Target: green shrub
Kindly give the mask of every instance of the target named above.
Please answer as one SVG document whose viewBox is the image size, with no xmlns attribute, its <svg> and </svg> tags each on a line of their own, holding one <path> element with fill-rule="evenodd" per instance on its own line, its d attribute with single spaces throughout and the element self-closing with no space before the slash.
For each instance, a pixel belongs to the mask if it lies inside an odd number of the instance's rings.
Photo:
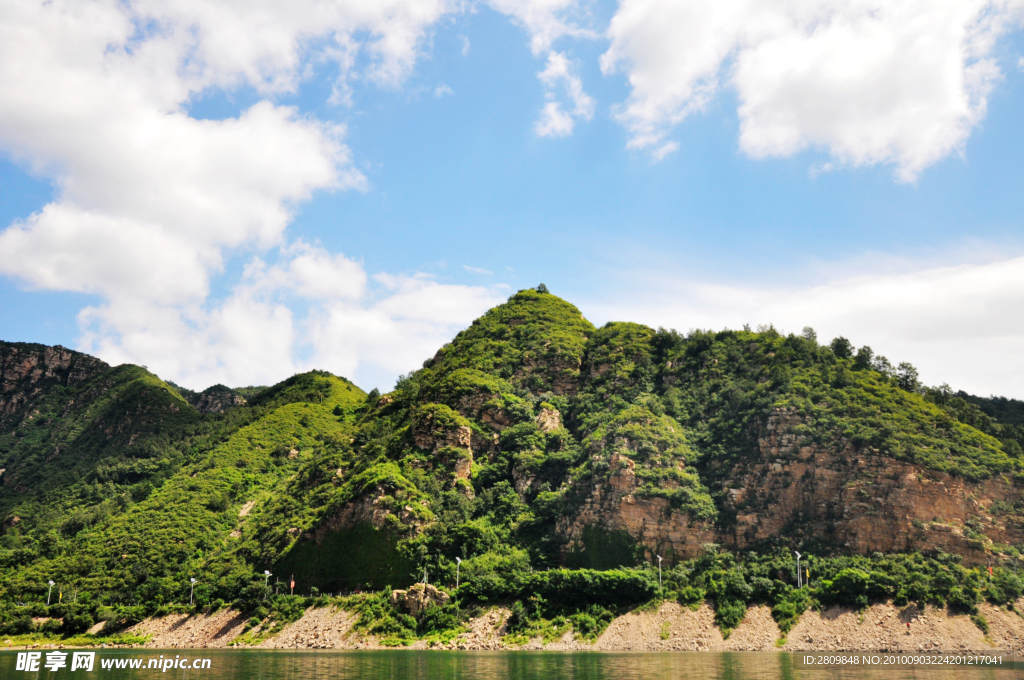
<svg viewBox="0 0 1024 680">
<path fill-rule="evenodd" d="M 731 633 L 745 617 L 747 606 L 745 602 L 741 600 L 730 598 L 722 598 L 715 601 L 715 622 L 720 628 L 724 639 L 728 638 Z"/>
<path fill-rule="evenodd" d="M 971 614 L 977 614 L 978 610 L 976 605 L 979 600 L 978 593 L 976 589 L 969 587 L 954 586 L 949 590 L 948 603 L 950 608 L 956 610 Z"/>
<path fill-rule="evenodd" d="M 790 589 L 772 608 L 772 616 L 777 623 L 784 636 L 789 632 L 809 606 L 811 597 L 808 589 Z"/>
<path fill-rule="evenodd" d="M 614 619 L 615 615 L 613 611 L 597 605 L 591 605 L 584 611 L 577 612 L 569 617 L 576 639 L 595 640 Z"/>
<path fill-rule="evenodd" d="M 23 614 L 12 619 L 0 627 L 0 634 L 7 635 L 25 635 L 33 632 L 36 627 L 31 616 L 27 614 Z"/>
<path fill-rule="evenodd" d="M 702 589 L 692 586 L 684 586 L 679 592 L 678 599 L 679 603 L 692 609 L 697 609 L 705 600 L 706 596 L 706 592 Z"/>
<path fill-rule="evenodd" d="M 61 633 L 62 625 L 61 620 L 51 618 L 43 623 L 40 627 L 40 632 L 53 635 Z"/>
<path fill-rule="evenodd" d="M 72 635 L 87 632 L 95 623 L 88 611 L 82 608 L 65 613 L 63 620 L 62 632 L 67 635 Z"/>
<path fill-rule="evenodd" d="M 869 589 L 871 582 L 871 576 L 860 569 L 848 568 L 841 571 L 831 580 L 824 580 L 821 585 L 820 596 L 823 602 L 831 604 L 841 604 L 854 605 L 858 607 L 866 607 L 869 602 Z"/>
<path fill-rule="evenodd" d="M 439 634 L 459 628 L 463 622 L 463 616 L 458 606 L 454 604 L 448 604 L 441 606 L 430 606 L 421 613 L 417 627 L 417 631 L 420 636 Z"/>
</svg>

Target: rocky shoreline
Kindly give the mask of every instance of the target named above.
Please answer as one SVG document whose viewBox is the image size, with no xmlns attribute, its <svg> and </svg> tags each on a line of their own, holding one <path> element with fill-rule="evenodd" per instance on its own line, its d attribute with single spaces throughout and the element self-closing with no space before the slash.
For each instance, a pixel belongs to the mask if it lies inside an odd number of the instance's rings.
<svg viewBox="0 0 1024 680">
<path fill-rule="evenodd" d="M 467 623 L 468 630 L 446 643 L 419 641 L 404 648 L 463 650 L 720 651 L 882 651 L 899 652 L 993 650 L 1024 653 L 1024 617 L 1011 610 L 981 603 L 978 611 L 988 621 L 989 633 L 983 633 L 969 616 L 930 607 L 922 611 L 915 606 L 899 607 L 880 603 L 859 611 L 841 607 L 806 612 L 784 639 L 767 606 L 751 607 L 738 627 L 726 639 L 714 622 L 714 613 L 707 603 L 695 610 L 668 601 L 655 610 L 628 613 L 615 619 L 594 643 L 574 639 L 571 632 L 547 644 L 538 637 L 521 646 L 504 643 L 509 609 L 495 606 Z M 125 632 L 149 637 L 148 648 L 189 648 L 248 647 L 237 637 L 242 634 L 246 619 L 231 609 L 207 615 L 173 615 L 149 619 L 130 628 Z M 356 616 L 339 608 L 310 608 L 304 616 L 254 647 L 289 649 L 385 649 L 380 639 L 353 631 Z M 1016 606 L 1024 611 L 1024 598 Z"/>
</svg>

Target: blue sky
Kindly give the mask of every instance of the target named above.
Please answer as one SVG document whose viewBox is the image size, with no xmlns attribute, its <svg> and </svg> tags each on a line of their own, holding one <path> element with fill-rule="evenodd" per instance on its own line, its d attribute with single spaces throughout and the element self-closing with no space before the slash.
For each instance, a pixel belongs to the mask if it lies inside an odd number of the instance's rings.
<svg viewBox="0 0 1024 680">
<path fill-rule="evenodd" d="M 592 321 L 630 320 L 685 329 L 773 323 L 787 332 L 813 325 L 824 341 L 838 334 L 921 369 L 926 382 L 1024 398 L 1021 304 L 1024 159 L 1021 5 L 950 2 L 957 11 L 917 17 L 908 3 L 820 4 L 837 34 L 823 36 L 785 3 L 769 4 L 773 17 L 706 12 L 692 2 L 499 1 L 472 5 L 414 1 L 411 20 L 403 0 L 392 0 L 380 16 L 363 17 L 367 4 L 349 1 L 321 20 L 350 36 L 344 44 L 312 25 L 289 26 L 303 8 L 282 4 L 265 45 L 244 8 L 211 18 L 183 6 L 95 2 L 95 16 L 82 20 L 53 7 L 24 10 L 8 23 L 52 35 L 52 21 L 63 21 L 65 54 L 35 58 L 39 85 L 0 113 L 0 338 L 77 347 L 113 362 L 137 362 L 189 387 L 271 382 L 317 366 L 384 389 L 487 307 L 539 282 L 578 305 Z M 895 48 L 908 33 L 934 52 L 917 64 Z M 558 105 L 558 133 L 541 131 L 547 104 Z M 702 47 L 704 36 L 732 31 L 734 41 Z M 5 62 L 34 57 L 30 49 L 0 55 Z M 980 28 L 979 17 L 1000 13 L 1002 24 Z M 19 87 L 18 75 L 0 75 L 5 91 Z"/>
</svg>

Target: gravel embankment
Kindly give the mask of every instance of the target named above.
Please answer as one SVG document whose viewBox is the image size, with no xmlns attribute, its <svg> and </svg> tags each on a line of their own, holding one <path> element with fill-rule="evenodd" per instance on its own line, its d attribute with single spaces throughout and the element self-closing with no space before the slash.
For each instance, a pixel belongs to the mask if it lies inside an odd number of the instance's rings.
<svg viewBox="0 0 1024 680">
<path fill-rule="evenodd" d="M 493 607 L 483 615 L 470 620 L 468 626 L 470 630 L 460 635 L 449 644 L 434 646 L 440 649 L 476 650 L 497 650 L 504 649 L 501 639 L 505 634 L 505 625 L 511 612 L 508 608 L 500 607 Z"/>
<path fill-rule="evenodd" d="M 181 647 L 188 648 L 214 648 L 225 647 L 236 637 L 242 633 L 246 619 L 236 611 L 231 609 L 224 609 L 208 615 L 175 614 L 147 619 L 127 629 L 128 633 L 152 636 L 146 647 L 165 648 Z"/>
<path fill-rule="evenodd" d="M 979 605 L 979 611 L 991 625 L 988 639 L 966 614 L 955 614 L 929 607 L 923 611 L 912 605 L 903 609 L 887 604 L 875 605 L 861 612 L 836 607 L 817 612 L 807 611 L 789 633 L 784 651 L 895 651 L 899 652 L 981 650 L 995 649 L 1021 651 L 1024 638 L 1024 619 L 1012 611 L 1002 610 L 987 603 Z"/>
<path fill-rule="evenodd" d="M 331 607 L 309 608 L 301 619 L 285 626 L 283 630 L 275 636 L 255 646 L 262 648 L 281 648 L 344 649 L 365 646 L 365 642 L 350 634 L 357 617 L 342 610 Z"/>
<path fill-rule="evenodd" d="M 783 651 L 947 651 L 996 649 L 1024 653 L 1024 616 L 985 603 L 978 608 L 990 625 L 990 634 L 985 636 L 968 616 L 931 608 L 921 611 L 915 605 L 899 608 L 889 604 L 878 604 L 861 611 L 838 607 L 806 612 L 786 637 Z M 574 640 L 570 633 L 545 646 L 538 637 L 519 649 L 637 651 L 775 651 L 782 636 L 767 606 L 750 607 L 745 618 L 726 640 L 714 623 L 714 611 L 705 603 L 695 611 L 668 601 L 655 610 L 631 613 L 616 618 L 594 644 Z M 257 645 L 262 648 L 320 649 L 380 649 L 377 638 L 359 635 L 352 630 L 356 616 L 331 607 L 307 610 L 303 618 L 286 626 L 278 635 Z M 236 611 L 224 610 L 208 616 L 173 615 L 145 621 L 130 628 L 129 632 L 152 636 L 149 647 L 224 647 L 243 631 L 244 620 Z M 445 645 L 433 645 L 434 649 L 471 650 L 495 650 L 508 648 L 502 642 L 510 610 L 496 606 L 468 623 L 469 630 Z M 412 648 L 425 648 L 427 644 L 419 641 Z M 1024 598 L 1016 606 L 1024 612 Z"/>
</svg>

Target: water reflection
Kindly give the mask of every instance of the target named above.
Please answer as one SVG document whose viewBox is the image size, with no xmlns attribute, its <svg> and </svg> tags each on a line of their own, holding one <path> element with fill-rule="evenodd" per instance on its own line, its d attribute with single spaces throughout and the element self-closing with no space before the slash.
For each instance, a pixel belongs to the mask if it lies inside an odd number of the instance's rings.
<svg viewBox="0 0 1024 680">
<path fill-rule="evenodd" d="M 182 650 L 98 650 L 93 672 L 68 670 L 27 672 L 15 670 L 16 652 L 0 652 L 0 678 L 14 680 L 18 678 L 75 679 L 88 680 L 98 675 L 105 680 L 173 679 L 178 680 L 655 680 L 851 680 L 855 678 L 965 680 L 1024 678 L 1024 671 L 988 668 L 803 668 L 797 654 L 762 652 L 737 653 L 685 652 L 608 653 L 588 652 L 483 652 L 391 651 Z M 209 670 L 101 669 L 102 659 L 143 658 L 143 665 L 162 654 L 173 659 L 173 655 L 212 659 Z"/>
</svg>

